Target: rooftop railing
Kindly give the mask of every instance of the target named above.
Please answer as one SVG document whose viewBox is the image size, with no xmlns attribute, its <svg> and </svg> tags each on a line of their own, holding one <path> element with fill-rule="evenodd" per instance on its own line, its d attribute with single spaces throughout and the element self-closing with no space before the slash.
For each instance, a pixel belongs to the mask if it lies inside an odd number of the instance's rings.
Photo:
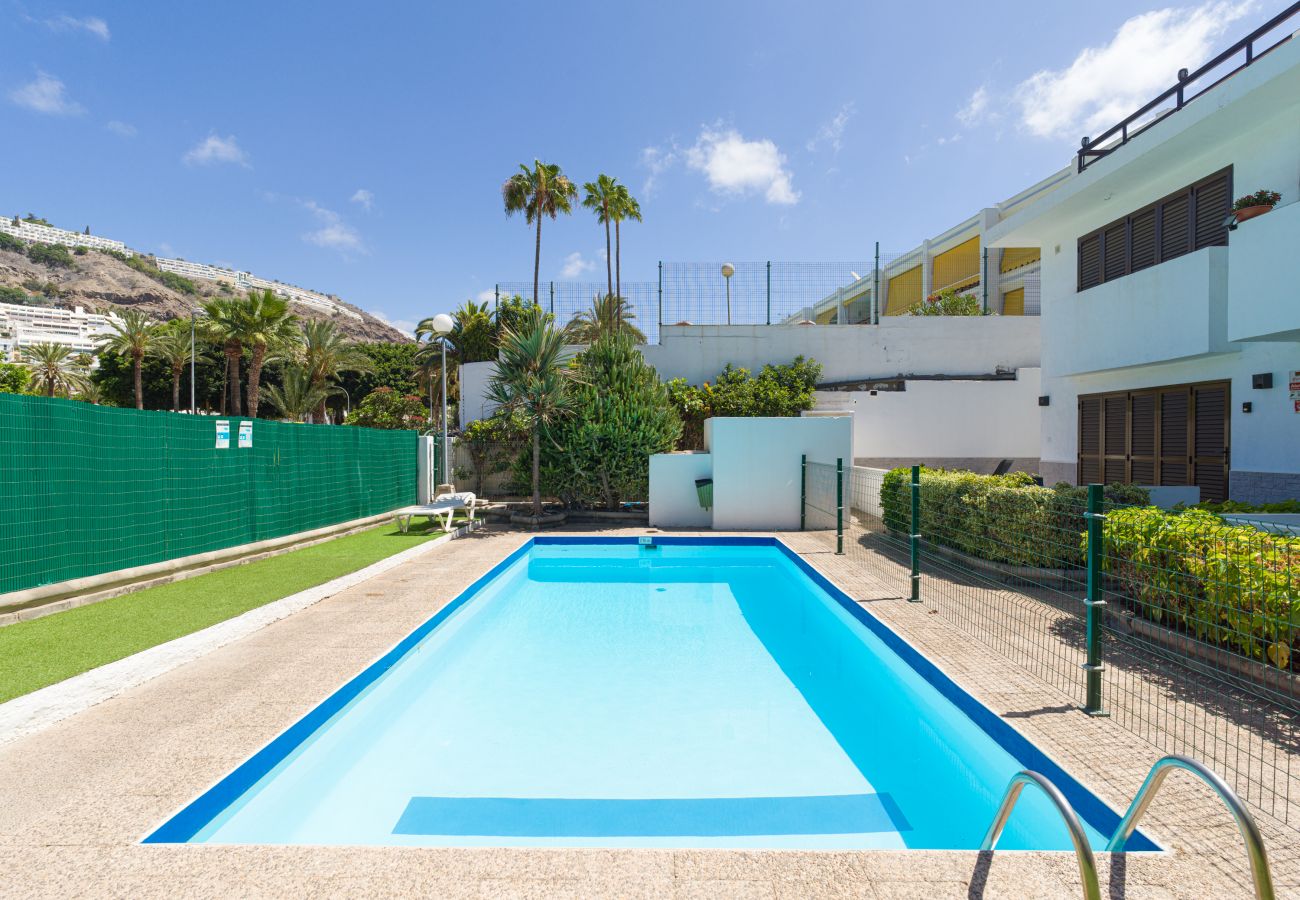
<svg viewBox="0 0 1300 900">
<path fill-rule="evenodd" d="M 1292 4 L 1280 13 L 1194 71 L 1179 70 L 1175 84 L 1135 112 L 1096 137 L 1084 137 L 1077 153 L 1077 171 L 1082 172 L 1091 164 L 1117 150 L 1138 134 L 1170 115 L 1291 39 L 1294 35 L 1289 33 L 1260 51 L 1257 45 L 1289 20 L 1300 15 L 1300 2 Z M 1244 61 L 1202 85 L 1201 80 L 1216 74 L 1216 70 L 1244 54 Z M 1169 108 L 1161 108 L 1171 100 L 1174 105 Z"/>
</svg>

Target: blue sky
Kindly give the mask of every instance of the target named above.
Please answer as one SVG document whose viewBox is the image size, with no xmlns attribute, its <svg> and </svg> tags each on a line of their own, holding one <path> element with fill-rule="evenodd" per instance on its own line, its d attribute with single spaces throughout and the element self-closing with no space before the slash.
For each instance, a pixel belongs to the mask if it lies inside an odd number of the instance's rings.
<svg viewBox="0 0 1300 900">
<path fill-rule="evenodd" d="M 481 294 L 498 281 L 532 279 L 532 236 L 521 219 L 504 217 L 498 189 L 520 161 L 558 162 L 579 183 L 606 171 L 629 185 L 642 202 L 645 222 L 624 229 L 623 278 L 652 280 L 657 260 L 857 260 L 869 258 L 873 242 L 903 250 L 1067 164 L 1080 136 L 1103 129 L 1169 84 L 1179 66 L 1195 66 L 1281 8 L 1247 0 L 1216 0 L 1179 6 L 1093 0 L 1086 6 L 1007 0 L 982 3 L 534 3 L 49 3 L 0 1 L 0 117 L 3 150 L 0 213 L 37 213 L 60 225 L 116 237 L 139 249 L 232 266 L 341 296 L 402 326 Z M 542 278 L 603 279 L 603 230 L 580 208 L 570 219 L 544 224 Z"/>
</svg>

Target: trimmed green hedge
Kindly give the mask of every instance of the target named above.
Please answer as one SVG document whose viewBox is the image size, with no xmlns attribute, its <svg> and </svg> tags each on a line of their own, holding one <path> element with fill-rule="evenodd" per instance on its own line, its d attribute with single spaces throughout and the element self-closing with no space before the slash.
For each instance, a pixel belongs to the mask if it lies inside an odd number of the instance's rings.
<svg viewBox="0 0 1300 900">
<path fill-rule="evenodd" d="M 1119 593 L 1131 603 L 1134 613 L 1258 660 L 1264 660 L 1287 670 L 1300 643 L 1300 538 L 1271 534 L 1246 526 L 1230 525 L 1211 512 L 1195 509 L 1169 513 L 1155 508 L 1132 508 L 1109 511 L 1104 531 L 1104 566 L 1118 582 Z"/>
<path fill-rule="evenodd" d="M 921 477 L 920 532 L 928 541 L 986 560 L 1031 568 L 1071 568 L 1083 565 L 1083 551 L 1078 540 L 1083 531 L 1087 488 L 1061 483 L 1051 488 L 1039 487 L 1026 472 L 998 476 L 922 467 Z M 881 499 L 885 525 L 892 530 L 906 533 L 910 526 L 910 469 L 900 467 L 889 471 L 882 480 Z M 1148 504 L 1149 492 L 1131 485 L 1116 484 L 1105 487 L 1107 501 L 1117 504 Z"/>
</svg>

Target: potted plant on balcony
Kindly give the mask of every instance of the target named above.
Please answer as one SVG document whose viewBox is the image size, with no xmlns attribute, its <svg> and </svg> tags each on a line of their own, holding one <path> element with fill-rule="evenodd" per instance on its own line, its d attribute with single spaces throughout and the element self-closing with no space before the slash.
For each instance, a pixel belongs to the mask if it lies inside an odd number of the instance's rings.
<svg viewBox="0 0 1300 900">
<path fill-rule="evenodd" d="M 1239 223 L 1271 211 L 1281 199 L 1280 193 L 1270 190 L 1262 189 L 1236 200 L 1233 207 L 1236 222 Z"/>
</svg>

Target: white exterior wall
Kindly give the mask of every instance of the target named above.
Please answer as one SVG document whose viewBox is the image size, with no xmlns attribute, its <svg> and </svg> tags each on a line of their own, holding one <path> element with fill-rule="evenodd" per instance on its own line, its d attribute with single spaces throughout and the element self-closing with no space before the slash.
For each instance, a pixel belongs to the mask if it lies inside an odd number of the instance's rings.
<svg viewBox="0 0 1300 900">
<path fill-rule="evenodd" d="M 852 423 L 848 417 L 817 416 L 798 418 L 714 418 L 705 422 L 706 444 L 712 456 L 714 485 L 713 528 L 724 530 L 793 530 L 799 527 L 800 505 L 801 456 L 806 454 L 809 461 L 834 464 L 837 458 L 843 459 L 847 471 L 853 458 Z"/>
<path fill-rule="evenodd" d="M 1280 484 L 1300 486 L 1300 418 L 1287 394 L 1287 372 L 1300 369 L 1296 288 L 1300 267 L 1300 154 L 1300 39 L 1280 47 L 1079 174 L 1045 198 L 996 227 L 990 237 L 1002 246 L 1042 246 L 1042 392 L 1052 399 L 1043 412 L 1041 450 L 1045 477 L 1074 479 L 1077 459 L 1077 395 L 1221 379 L 1231 381 L 1230 494 L 1239 497 L 1239 472 L 1281 474 Z M 1264 188 L 1281 192 L 1281 206 L 1263 217 L 1243 223 L 1229 235 L 1229 246 L 1200 251 L 1077 293 L 1077 238 L 1231 165 L 1233 197 Z M 1271 372 L 1275 387 L 1269 391 L 1251 389 L 1251 375 Z M 1113 293 L 1139 308 L 1121 316 Z M 1242 412 L 1244 401 L 1252 403 L 1252 413 Z"/>
<path fill-rule="evenodd" d="M 79 353 L 97 353 L 99 338 L 112 331 L 116 317 L 87 311 L 80 307 L 73 310 L 0 303 L 0 350 L 7 355 L 37 343 L 53 343 L 67 346 Z"/>
<path fill-rule="evenodd" d="M 133 255 L 124 243 L 97 236 L 21 221 L 15 226 L 11 217 L 0 217 L 0 231 L 6 232 L 22 240 L 75 247 L 82 246 L 87 248 L 112 250 Z"/>
<path fill-rule="evenodd" d="M 487 399 L 488 383 L 496 368 L 496 363 L 489 361 L 462 364 L 459 368 L 460 400 L 457 413 L 459 425 L 462 429 L 471 422 L 492 416 L 496 406 Z"/>
<path fill-rule="evenodd" d="M 858 458 L 986 458 L 1037 459 L 1040 455 L 1039 369 L 1021 368 L 1013 381 L 907 381 L 905 391 L 852 392 L 818 391 L 817 410 L 844 410 L 852 413 L 854 452 Z"/>
<path fill-rule="evenodd" d="M 713 456 L 706 452 L 655 454 L 649 458 L 649 525 L 656 527 L 686 527 L 705 528 L 713 526 L 713 514 L 699 505 L 695 480 L 713 476 Z"/>
</svg>

